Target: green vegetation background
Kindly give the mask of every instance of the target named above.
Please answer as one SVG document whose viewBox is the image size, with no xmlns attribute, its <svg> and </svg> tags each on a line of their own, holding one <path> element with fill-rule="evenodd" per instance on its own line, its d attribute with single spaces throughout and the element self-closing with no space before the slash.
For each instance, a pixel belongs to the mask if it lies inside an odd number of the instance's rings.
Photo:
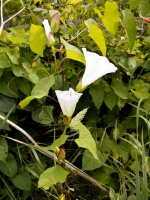
<svg viewBox="0 0 150 200">
<path fill-rule="evenodd" d="M 0 132 L 0 199 L 25 199 L 58 199 L 62 200 L 69 199 L 86 199 L 137 200 L 145 200 L 150 198 L 150 161 L 149 156 L 150 152 L 150 123 L 149 119 L 150 113 L 150 0 L 132 0 L 128 1 L 122 0 L 115 1 L 71 0 L 36 0 L 32 1 L 28 0 L 0 0 L 4 10 L 1 9 L 1 22 L 4 16 L 4 24 L 1 24 L 0 47 Z M 82 53 L 83 48 L 107 57 L 118 69 L 116 73 L 107 75 L 97 80 L 86 89 L 78 103 L 74 114 L 76 123 L 67 129 L 66 135 L 62 135 L 64 127 L 61 111 L 54 90 L 68 90 L 71 86 L 74 90 L 85 69 L 85 63 Z M 55 44 L 52 48 L 47 43 L 42 21 L 47 18 L 51 24 L 52 17 L 56 12 L 60 12 L 60 24 L 51 28 L 55 39 Z M 66 155 L 66 161 L 57 165 L 56 146 Z M 25 130 L 29 135 L 22 134 L 22 130 L 16 130 L 15 124 Z M 91 152 L 91 145 L 93 141 L 96 149 Z M 10 120 L 13 124 L 7 123 L 6 118 Z M 18 15 L 12 16 L 19 11 Z M 37 143 L 40 147 L 36 148 Z M 72 166 L 74 170 L 70 170 Z"/>
</svg>

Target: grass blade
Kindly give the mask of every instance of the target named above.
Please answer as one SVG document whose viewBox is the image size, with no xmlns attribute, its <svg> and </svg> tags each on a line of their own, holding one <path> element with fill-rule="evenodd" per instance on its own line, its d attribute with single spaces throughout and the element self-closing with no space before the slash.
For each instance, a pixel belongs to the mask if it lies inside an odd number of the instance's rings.
<svg viewBox="0 0 150 200">
<path fill-rule="evenodd" d="M 138 162 L 137 153 L 135 149 L 136 161 L 136 194 L 137 200 L 141 200 L 140 195 L 140 183 L 139 170 L 139 166 Z"/>
<path fill-rule="evenodd" d="M 145 151 L 143 137 L 143 131 L 142 134 L 142 168 L 143 176 L 142 191 L 142 200 L 148 200 L 148 187 L 147 172 L 146 168 L 147 162 L 147 158 L 145 154 Z"/>
</svg>

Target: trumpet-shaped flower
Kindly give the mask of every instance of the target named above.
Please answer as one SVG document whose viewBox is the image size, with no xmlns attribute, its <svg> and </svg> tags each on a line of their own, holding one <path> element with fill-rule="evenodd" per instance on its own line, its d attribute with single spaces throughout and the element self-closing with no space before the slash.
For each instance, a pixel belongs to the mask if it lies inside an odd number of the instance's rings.
<svg viewBox="0 0 150 200">
<path fill-rule="evenodd" d="M 65 114 L 68 118 L 72 118 L 71 117 L 73 114 L 75 110 L 76 105 L 79 99 L 82 95 L 82 93 L 75 92 L 71 87 L 69 90 L 70 91 L 63 91 L 57 90 L 55 91 L 61 108 L 63 113 L 64 116 Z"/>
<path fill-rule="evenodd" d="M 83 76 L 80 80 L 76 88 L 77 91 L 80 92 L 85 90 L 89 84 L 90 84 L 95 81 L 99 78 L 108 73 L 111 73 L 116 71 L 117 69 L 117 67 L 116 67 L 111 63 L 109 61 L 106 57 L 102 56 L 99 56 L 98 54 L 91 52 L 88 51 L 84 48 L 82 49 L 85 57 L 86 63 L 86 68 Z"/>
<path fill-rule="evenodd" d="M 51 28 L 47 19 L 46 19 L 42 22 L 44 26 L 44 27 L 47 40 L 51 47 L 52 46 L 55 44 L 55 40 L 53 35 L 52 32 Z"/>
</svg>

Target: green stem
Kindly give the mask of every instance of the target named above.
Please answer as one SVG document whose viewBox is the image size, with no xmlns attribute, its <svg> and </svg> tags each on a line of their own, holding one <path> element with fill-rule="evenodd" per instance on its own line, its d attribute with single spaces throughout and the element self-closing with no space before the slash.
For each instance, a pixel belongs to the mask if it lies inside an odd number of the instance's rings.
<svg viewBox="0 0 150 200">
<path fill-rule="evenodd" d="M 64 136 L 66 133 L 67 128 L 68 126 L 66 124 L 63 132 Z"/>
<path fill-rule="evenodd" d="M 55 73 L 59 72 L 58 71 L 57 66 L 56 53 L 54 47 L 55 46 L 52 46 L 52 50 L 54 58 L 55 66 Z"/>
</svg>

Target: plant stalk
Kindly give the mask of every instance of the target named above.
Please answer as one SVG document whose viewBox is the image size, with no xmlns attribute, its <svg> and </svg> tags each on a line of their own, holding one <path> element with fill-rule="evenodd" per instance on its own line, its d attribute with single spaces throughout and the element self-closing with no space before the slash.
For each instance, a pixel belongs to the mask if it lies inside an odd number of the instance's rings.
<svg viewBox="0 0 150 200">
<path fill-rule="evenodd" d="M 31 136 L 21 128 L 9 120 L 4 119 L 6 118 L 0 115 L 0 119 L 5 120 L 9 124 L 25 135 L 33 144 L 33 147 L 38 151 L 45 155 L 53 160 L 55 159 L 57 163 L 61 164 L 64 162 L 59 161 L 54 153 L 52 153 L 52 152 L 41 149 Z M 72 171 L 76 172 L 77 174 L 90 182 L 106 193 L 109 194 L 109 191 L 105 188 L 99 183 L 94 179 L 89 176 L 85 173 L 76 167 L 74 166 L 66 160 L 65 159 L 65 164 L 66 168 L 67 168 Z M 25 143 L 16 139 L 11 138 L 6 136 L 2 136 L 8 139 L 12 140 L 16 142 L 24 145 L 30 147 L 30 144 Z"/>
<path fill-rule="evenodd" d="M 54 47 L 55 46 L 52 46 L 52 50 L 54 58 L 55 66 L 55 73 L 59 72 L 58 71 L 57 66 L 56 53 Z"/>
<path fill-rule="evenodd" d="M 28 133 L 18 126 L 12 122 L 1 115 L 0 114 L 0 119 L 4 120 L 5 121 L 16 129 L 20 132 L 32 142 L 35 146 L 35 147 L 39 147 L 39 146 L 35 141 Z"/>
</svg>

